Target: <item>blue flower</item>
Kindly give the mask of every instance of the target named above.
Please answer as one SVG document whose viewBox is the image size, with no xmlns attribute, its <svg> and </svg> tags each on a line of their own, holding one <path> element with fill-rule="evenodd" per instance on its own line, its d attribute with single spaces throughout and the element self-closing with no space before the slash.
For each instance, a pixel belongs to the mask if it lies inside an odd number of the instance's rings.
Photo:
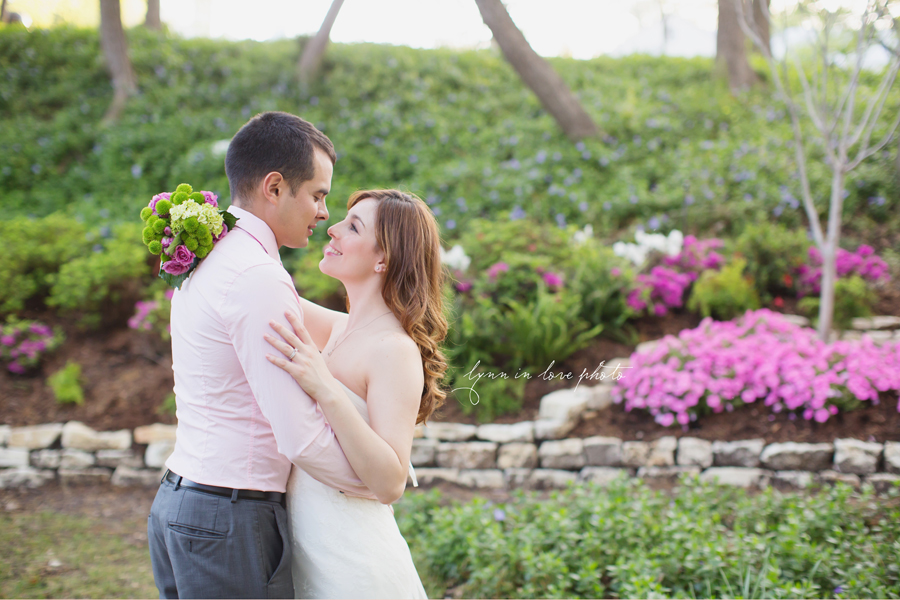
<svg viewBox="0 0 900 600">
<path fill-rule="evenodd" d="M 526 215 L 525 211 L 518 205 L 516 205 L 510 214 L 510 220 L 518 220 L 524 218 Z"/>
<path fill-rule="evenodd" d="M 744 198 L 745 202 L 752 202 L 753 198 L 754 197 L 750 194 L 748 193 L 744 195 Z"/>
<path fill-rule="evenodd" d="M 604 201 L 603 208 L 604 210 L 609 211 L 612 207 L 612 203 L 608 201 L 606 201 L 605 203 Z"/>
<path fill-rule="evenodd" d="M 418 162 L 418 158 L 416 154 L 413 154 L 409 156 L 409 161 L 411 164 L 415 164 Z"/>
<path fill-rule="evenodd" d="M 456 221 L 452 219 L 451 219 L 446 222 L 446 227 L 449 229 L 455 229 L 456 225 Z"/>
<path fill-rule="evenodd" d="M 588 210 L 589 206 L 587 202 L 585 201 L 581 201 L 578 206 L 580 211 L 582 212 L 586 212 Z"/>
<path fill-rule="evenodd" d="M 885 204 L 886 200 L 884 197 L 880 196 L 875 196 L 877 197 L 870 197 L 869 200 L 869 205 L 872 206 L 876 205 L 878 206 L 882 206 Z"/>
<path fill-rule="evenodd" d="M 660 224 L 660 220 L 655 216 L 654 216 L 649 219 L 648 224 L 650 228 L 650 229 L 655 230 L 659 228 Z"/>
<path fill-rule="evenodd" d="M 557 213 L 555 218 L 557 223 L 560 228 L 564 228 L 566 226 L 566 222 L 565 215 L 561 213 Z"/>
<path fill-rule="evenodd" d="M 132 174 L 134 178 L 140 178 L 142 174 L 142 166 L 138 164 L 136 164 L 131 167 L 131 174 Z"/>
<path fill-rule="evenodd" d="M 505 521 L 506 515 L 505 511 L 500 508 L 496 508 L 493 512 L 493 517 L 495 521 L 501 522 Z"/>
<path fill-rule="evenodd" d="M 639 200 L 639 199 L 636 194 L 632 194 L 629 199 L 629 202 L 633 204 L 637 204 Z"/>
<path fill-rule="evenodd" d="M 430 195 L 426 198 L 426 202 L 428 205 L 432 205 L 438 203 L 440 200 L 438 196 L 434 195 Z"/>
<path fill-rule="evenodd" d="M 687 207 L 693 204 L 695 200 L 694 201 L 694 197 L 690 194 L 689 194 L 685 196 L 684 203 Z"/>
<path fill-rule="evenodd" d="M 834 591 L 835 595 L 839 595 L 843 593 L 843 589 L 842 586 L 838 585 L 838 586 L 834 588 Z"/>
<path fill-rule="evenodd" d="M 575 147 L 579 152 L 583 152 L 584 151 L 586 147 L 584 143 L 585 142 L 578 142 Z"/>
<path fill-rule="evenodd" d="M 543 150 L 539 151 L 535 158 L 535 160 L 538 164 L 542 164 L 546 161 L 547 157 L 547 152 Z"/>
</svg>

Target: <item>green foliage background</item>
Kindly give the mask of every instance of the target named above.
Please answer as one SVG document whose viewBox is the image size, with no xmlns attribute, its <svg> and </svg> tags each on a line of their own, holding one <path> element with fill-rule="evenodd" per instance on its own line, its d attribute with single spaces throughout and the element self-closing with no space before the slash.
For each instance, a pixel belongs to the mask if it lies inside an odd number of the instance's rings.
<svg viewBox="0 0 900 600">
<path fill-rule="evenodd" d="M 637 56 L 588 60 L 550 59 L 604 131 L 606 137 L 576 145 L 567 140 L 501 56 L 495 51 L 420 50 L 368 44 L 330 45 L 320 82 L 304 93 L 294 81 L 294 66 L 305 39 L 258 43 L 179 38 L 138 28 L 127 32 L 140 90 L 117 125 L 105 128 L 99 124 L 113 94 L 94 29 L 0 30 L 0 192 L 5 213 L 41 216 L 61 209 L 90 221 L 125 220 L 153 194 L 185 181 L 194 181 L 228 198 L 220 140 L 228 140 L 249 117 L 264 110 L 287 110 L 311 120 L 331 137 L 340 153 L 330 202 L 334 213 L 342 214 L 348 193 L 363 187 L 405 187 L 428 199 L 452 239 L 475 217 L 505 218 L 516 206 L 543 223 L 590 223 L 603 236 L 657 217 L 660 229 L 709 230 L 718 235 L 738 234 L 746 222 L 773 217 L 792 227 L 805 221 L 791 200 L 799 194 L 783 111 L 763 88 L 736 100 L 713 78 L 710 60 Z M 849 182 L 845 216 L 864 219 L 853 227 L 862 232 L 868 219 L 896 218 L 898 198 L 888 151 L 857 169 Z M 821 209 L 827 201 L 829 177 L 812 147 L 811 183 Z M 898 94 L 891 95 L 885 112 L 892 115 L 900 106 Z M 875 84 L 875 74 L 866 74 L 863 93 Z M 869 206 L 869 197 L 885 196 L 886 204 Z"/>
</svg>

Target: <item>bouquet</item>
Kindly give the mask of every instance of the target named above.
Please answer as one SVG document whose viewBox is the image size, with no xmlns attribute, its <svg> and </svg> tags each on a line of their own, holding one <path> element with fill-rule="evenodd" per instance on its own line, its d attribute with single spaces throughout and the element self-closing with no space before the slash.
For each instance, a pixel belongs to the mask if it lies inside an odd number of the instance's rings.
<svg viewBox="0 0 900 600">
<path fill-rule="evenodd" d="M 146 225 L 142 232 L 143 241 L 151 253 L 160 256 L 161 264 L 159 277 L 177 289 L 212 249 L 235 225 L 237 218 L 223 209 L 218 209 L 217 195 L 207 191 L 194 192 L 190 185 L 182 182 L 173 193 L 164 192 L 154 196 L 147 207 L 142 208 L 140 215 Z"/>
</svg>

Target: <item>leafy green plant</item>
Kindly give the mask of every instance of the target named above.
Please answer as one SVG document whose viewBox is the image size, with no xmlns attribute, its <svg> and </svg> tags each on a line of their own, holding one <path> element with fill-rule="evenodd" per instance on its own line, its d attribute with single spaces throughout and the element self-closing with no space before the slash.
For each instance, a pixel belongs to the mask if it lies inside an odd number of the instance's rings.
<svg viewBox="0 0 900 600">
<path fill-rule="evenodd" d="M 634 331 L 625 324 L 636 313 L 627 303 L 627 290 L 631 288 L 634 277 L 632 269 L 609 248 L 601 245 L 598 241 L 592 238 L 576 246 L 572 250 L 569 263 L 573 265 L 569 283 L 567 288 L 581 297 L 580 318 L 588 324 L 602 326 L 604 335 L 626 342 L 631 342 Z"/>
<path fill-rule="evenodd" d="M 64 367 L 48 377 L 47 382 L 52 391 L 57 402 L 61 404 L 73 403 L 80 405 L 84 403 L 84 394 L 81 383 L 81 378 L 82 370 L 81 365 L 74 361 L 68 361 Z"/>
<path fill-rule="evenodd" d="M 147 261 L 147 253 L 141 241 L 140 224 L 132 223 L 121 223 L 114 228 L 112 237 L 100 248 L 63 264 L 58 273 L 47 276 L 52 285 L 46 304 L 60 309 L 65 313 L 79 313 L 83 324 L 90 326 L 96 326 L 101 321 L 101 310 L 104 301 L 117 302 L 128 285 L 137 285 L 150 275 L 150 267 Z"/>
<path fill-rule="evenodd" d="M 606 485 L 578 485 L 544 496 L 515 490 L 509 502 L 495 503 L 479 497 L 464 503 L 449 501 L 436 492 L 406 494 L 396 508 L 397 521 L 431 597 L 442 597 L 451 588 L 460 597 L 547 598 L 671 597 L 676 598 L 767 598 L 895 597 L 900 594 L 900 567 L 895 559 L 900 545 L 900 487 L 891 492 L 889 498 L 876 500 L 870 486 L 859 492 L 844 484 L 790 494 L 769 489 L 759 492 L 700 483 L 687 476 L 672 490 L 654 491 L 640 481 L 625 477 Z"/>
<path fill-rule="evenodd" d="M 0 262 L 0 314 L 17 313 L 23 309 L 26 301 L 32 298 L 42 298 L 48 291 L 47 277 L 69 261 L 88 252 L 92 244 L 84 225 L 60 213 L 54 213 L 39 219 L 20 217 L 0 221 L 0 244 L 4 249 L 4 260 Z"/>
<path fill-rule="evenodd" d="M 849 277 L 839 278 L 835 283 L 835 292 L 833 326 L 840 330 L 850 329 L 854 318 L 871 316 L 874 303 L 876 299 L 873 291 L 867 282 L 861 277 L 856 274 Z M 810 318 L 813 326 L 817 325 L 820 300 L 819 296 L 808 296 L 801 299 L 798 303 L 798 309 Z"/>
<path fill-rule="evenodd" d="M 174 393 L 169 393 L 164 400 L 157 410 L 157 414 L 164 415 L 176 415 L 176 397 Z"/>
<path fill-rule="evenodd" d="M 565 293 L 555 294 L 548 292 L 545 286 L 539 286 L 536 302 L 526 304 L 513 300 L 507 302 L 502 332 L 511 356 L 511 364 L 517 367 L 545 369 L 551 360 L 560 362 L 587 344 L 602 331 L 603 325 L 591 326 L 580 318 L 581 300 L 577 294 Z"/>
<path fill-rule="evenodd" d="M 779 223 L 762 221 L 757 223 L 749 223 L 734 243 L 734 251 L 747 259 L 746 271 L 752 277 L 763 303 L 767 304 L 775 297 L 791 296 L 796 289 L 793 281 L 798 267 L 805 263 L 810 243 L 802 229 L 790 229 Z"/>
<path fill-rule="evenodd" d="M 687 308 L 693 311 L 698 311 L 705 317 L 712 316 L 720 320 L 729 320 L 744 313 L 748 310 L 754 310 L 759 308 L 759 298 L 751 278 L 744 275 L 746 260 L 742 258 L 738 258 L 718 271 L 704 271 L 693 285 Z"/>
</svg>

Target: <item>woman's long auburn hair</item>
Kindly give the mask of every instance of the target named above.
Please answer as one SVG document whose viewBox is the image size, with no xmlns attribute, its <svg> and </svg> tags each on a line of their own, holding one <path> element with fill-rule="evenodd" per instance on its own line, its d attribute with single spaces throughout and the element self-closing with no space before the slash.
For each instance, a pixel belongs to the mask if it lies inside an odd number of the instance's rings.
<svg viewBox="0 0 900 600">
<path fill-rule="evenodd" d="M 444 315 L 442 292 L 445 276 L 440 257 L 440 235 L 436 220 L 424 201 L 412 194 L 393 189 L 383 190 L 364 190 L 353 193 L 348 200 L 348 210 L 360 201 L 371 198 L 377 202 L 375 231 L 377 243 L 385 256 L 386 270 L 383 283 L 382 297 L 407 333 L 418 345 L 423 361 L 424 383 L 416 424 L 423 423 L 443 404 L 447 394 L 439 385 L 448 367 L 440 345 L 448 333 L 448 323 Z"/>
</svg>

